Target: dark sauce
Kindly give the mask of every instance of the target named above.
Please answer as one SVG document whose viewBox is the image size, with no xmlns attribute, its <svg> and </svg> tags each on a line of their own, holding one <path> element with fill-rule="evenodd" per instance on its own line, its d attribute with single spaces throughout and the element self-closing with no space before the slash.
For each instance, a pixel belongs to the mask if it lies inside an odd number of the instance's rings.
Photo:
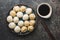
<svg viewBox="0 0 60 40">
<path fill-rule="evenodd" d="M 39 10 L 40 15 L 44 16 L 48 15 L 48 14 L 50 11 L 50 9 L 48 5 L 44 4 L 42 5 L 38 8 L 38 12 Z"/>
</svg>

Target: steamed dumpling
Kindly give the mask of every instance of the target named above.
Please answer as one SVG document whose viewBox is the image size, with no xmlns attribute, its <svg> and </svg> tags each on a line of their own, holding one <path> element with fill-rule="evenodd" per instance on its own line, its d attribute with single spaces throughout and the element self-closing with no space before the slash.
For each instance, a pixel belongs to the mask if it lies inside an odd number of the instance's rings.
<svg viewBox="0 0 60 40">
<path fill-rule="evenodd" d="M 30 26 L 33 26 L 35 24 L 35 20 L 30 20 Z"/>
<path fill-rule="evenodd" d="M 20 9 L 21 13 L 22 12 L 26 11 L 26 6 L 21 6 Z"/>
<path fill-rule="evenodd" d="M 22 18 L 23 17 L 23 13 L 21 12 L 17 12 L 17 17 Z"/>
<path fill-rule="evenodd" d="M 32 13 L 32 9 L 31 8 L 27 8 L 26 11 L 27 15 L 28 14 Z"/>
<path fill-rule="evenodd" d="M 25 26 L 29 26 L 29 21 L 25 21 L 24 24 Z"/>
<path fill-rule="evenodd" d="M 12 22 L 13 20 L 12 16 L 8 16 L 7 19 L 8 22 Z"/>
<path fill-rule="evenodd" d="M 29 16 L 31 20 L 34 20 L 35 18 L 35 14 L 30 14 Z"/>
<path fill-rule="evenodd" d="M 11 9 L 10 14 L 13 18 L 14 17 L 16 16 L 16 12 L 12 10 Z"/>
<path fill-rule="evenodd" d="M 28 14 L 26 14 L 23 16 L 23 20 L 28 20 L 29 17 Z"/>
<path fill-rule="evenodd" d="M 14 6 L 13 10 L 17 12 L 19 11 L 19 6 Z"/>
<path fill-rule="evenodd" d="M 19 18 L 18 17 L 14 17 L 14 20 L 13 18 L 14 23 L 18 23 L 19 22 Z"/>
<path fill-rule="evenodd" d="M 32 26 L 28 26 L 28 31 L 32 32 L 34 29 L 34 27 Z"/>
<path fill-rule="evenodd" d="M 18 26 L 23 26 L 23 21 L 19 21 L 18 24 Z"/>
<path fill-rule="evenodd" d="M 17 25 L 13 22 L 10 22 L 12 23 L 8 23 L 10 24 L 8 25 L 10 29 L 14 29 L 16 26 Z"/>
<path fill-rule="evenodd" d="M 27 31 L 27 27 L 25 26 L 24 26 L 21 28 L 21 32 L 26 32 Z"/>
<path fill-rule="evenodd" d="M 33 12 L 32 8 L 28 8 L 25 6 L 15 6 L 14 5 L 13 10 L 11 10 L 9 15 L 11 15 L 7 17 L 7 21 L 9 22 L 8 26 L 9 28 L 14 30 L 14 32 L 19 33 L 21 32 L 24 33 L 28 31 L 31 32 L 34 30 L 34 27 L 33 27 L 35 23 L 35 19 L 34 21 L 35 17 L 35 14 L 31 12 Z"/>
<path fill-rule="evenodd" d="M 15 32 L 18 33 L 20 32 L 20 27 L 18 26 L 17 25 L 14 29 Z"/>
</svg>

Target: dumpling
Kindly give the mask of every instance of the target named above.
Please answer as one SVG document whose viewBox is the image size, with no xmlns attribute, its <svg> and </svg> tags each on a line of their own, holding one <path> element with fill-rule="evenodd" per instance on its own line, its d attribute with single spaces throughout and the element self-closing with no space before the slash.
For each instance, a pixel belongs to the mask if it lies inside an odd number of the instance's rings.
<svg viewBox="0 0 60 40">
<path fill-rule="evenodd" d="M 7 22 L 12 22 L 13 20 L 12 16 L 8 16 L 7 18 Z"/>
<path fill-rule="evenodd" d="M 12 23 L 8 23 L 10 24 L 8 25 L 10 29 L 14 29 L 16 26 L 17 25 L 13 22 L 10 22 Z"/>
<path fill-rule="evenodd" d="M 24 22 L 23 24 L 23 21 L 20 21 L 18 22 L 18 26 L 21 26 L 19 27 L 23 26 Z"/>
<path fill-rule="evenodd" d="M 18 33 L 20 32 L 20 27 L 18 26 L 17 25 L 14 29 L 15 32 Z"/>
<path fill-rule="evenodd" d="M 26 32 L 27 31 L 27 27 L 25 26 L 24 26 L 21 28 L 21 32 Z"/>
<path fill-rule="evenodd" d="M 17 12 L 17 17 L 22 18 L 23 17 L 23 13 L 21 12 Z"/>
<path fill-rule="evenodd" d="M 31 8 L 27 8 L 26 11 L 27 15 L 28 14 L 32 13 L 32 9 Z"/>
<path fill-rule="evenodd" d="M 21 6 L 20 9 L 21 13 L 22 12 L 26 11 L 26 6 Z"/>
<path fill-rule="evenodd" d="M 28 31 L 32 32 L 34 29 L 34 27 L 32 26 L 28 26 Z"/>
<path fill-rule="evenodd" d="M 35 24 L 35 20 L 30 20 L 30 26 L 33 26 Z"/>
<path fill-rule="evenodd" d="M 31 20 L 35 19 L 35 14 L 30 14 L 29 16 Z"/>
<path fill-rule="evenodd" d="M 23 20 L 28 20 L 29 17 L 28 14 L 26 14 L 23 16 Z"/>
<path fill-rule="evenodd" d="M 16 16 L 16 12 L 12 10 L 11 9 L 10 14 L 13 18 L 14 17 Z"/>
<path fill-rule="evenodd" d="M 17 12 L 18 12 L 20 7 L 18 6 L 14 6 L 13 10 Z"/>
<path fill-rule="evenodd" d="M 14 20 L 13 18 L 14 23 L 18 23 L 19 22 L 19 18 L 18 17 L 14 17 Z"/>
<path fill-rule="evenodd" d="M 29 21 L 25 21 L 24 24 L 25 26 L 29 26 Z"/>
</svg>

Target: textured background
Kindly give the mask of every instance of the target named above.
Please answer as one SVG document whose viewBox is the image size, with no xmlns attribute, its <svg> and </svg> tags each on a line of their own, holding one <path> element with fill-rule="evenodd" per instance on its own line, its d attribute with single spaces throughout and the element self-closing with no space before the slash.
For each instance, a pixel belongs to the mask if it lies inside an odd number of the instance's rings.
<svg viewBox="0 0 60 40">
<path fill-rule="evenodd" d="M 41 23 L 40 19 L 41 21 L 41 19 L 38 15 L 37 20 L 38 20 L 37 23 L 38 23 L 37 26 L 36 30 L 33 31 L 35 32 L 33 32 L 28 35 L 22 36 L 18 36 L 14 34 L 10 31 L 9 30 L 6 23 L 6 17 L 8 13 L 8 12 L 13 6 L 17 4 L 22 4 L 20 3 L 25 4 L 30 6 L 34 9 L 35 9 L 36 12 L 37 5 L 43 2 L 47 2 L 48 3 L 52 6 L 53 10 L 53 13 L 50 19 L 49 20 L 45 20 L 44 18 L 44 21 L 46 24 L 51 33 L 54 37 L 56 40 L 60 40 L 60 0 L 0 0 L 0 40 L 52 40 L 52 39 L 49 35 L 48 33 L 45 29 Z"/>
</svg>

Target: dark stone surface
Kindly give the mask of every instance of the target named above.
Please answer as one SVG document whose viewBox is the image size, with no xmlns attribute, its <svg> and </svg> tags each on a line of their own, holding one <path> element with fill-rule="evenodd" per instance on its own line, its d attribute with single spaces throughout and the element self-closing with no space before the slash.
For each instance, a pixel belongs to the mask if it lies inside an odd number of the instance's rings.
<svg viewBox="0 0 60 40">
<path fill-rule="evenodd" d="M 44 18 L 44 20 L 48 27 L 48 28 L 56 40 L 60 40 L 60 0 L 0 0 L 0 40 L 52 40 L 52 38 L 50 37 L 45 29 L 41 23 L 41 21 L 39 20 L 41 20 L 39 16 L 37 18 L 38 21 L 36 22 L 38 23 L 37 26 L 36 30 L 33 31 L 35 32 L 33 32 L 28 35 L 22 36 L 18 36 L 14 34 L 10 31 L 9 30 L 6 23 L 6 17 L 9 11 L 14 5 L 22 3 L 23 4 L 29 5 L 30 6 L 34 9 L 35 9 L 36 12 L 37 5 L 43 2 L 47 2 L 48 3 L 52 6 L 53 10 L 53 13 L 50 19 L 49 20 L 45 20 Z"/>
</svg>

